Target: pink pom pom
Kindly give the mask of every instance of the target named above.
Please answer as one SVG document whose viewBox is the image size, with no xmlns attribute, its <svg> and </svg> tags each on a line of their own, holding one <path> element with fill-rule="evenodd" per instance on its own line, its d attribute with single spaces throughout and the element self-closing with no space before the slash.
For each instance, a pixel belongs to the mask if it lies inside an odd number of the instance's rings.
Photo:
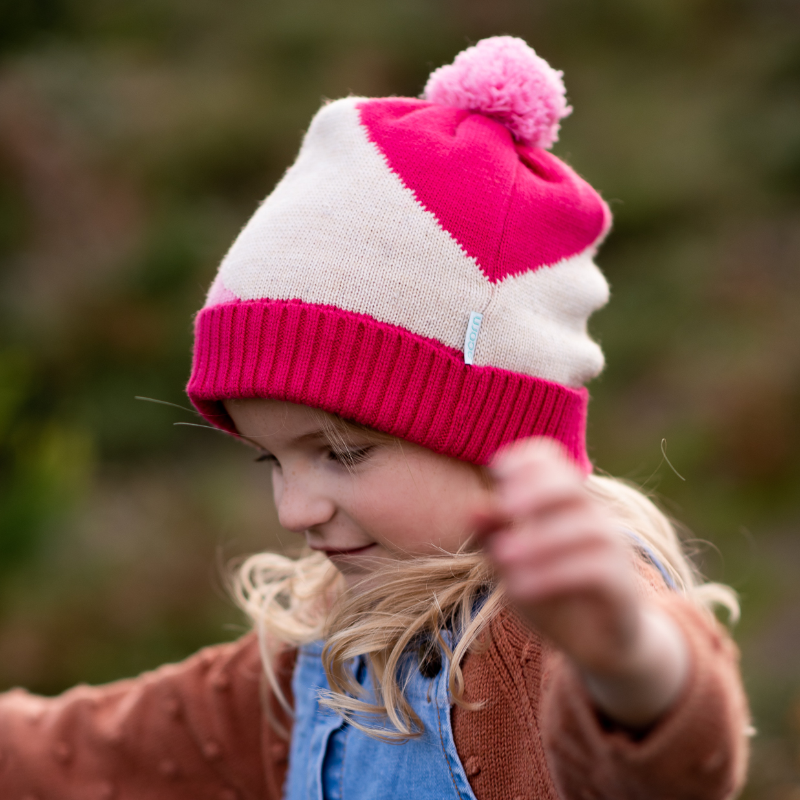
<svg viewBox="0 0 800 800">
<path fill-rule="evenodd" d="M 431 74 L 423 92 L 423 98 L 433 103 L 479 112 L 502 122 L 521 143 L 548 149 L 558 140 L 559 120 L 570 114 L 572 109 L 567 105 L 561 71 L 555 70 L 519 37 L 499 36 L 485 39 L 460 53 L 450 65 L 440 67 Z"/>
</svg>

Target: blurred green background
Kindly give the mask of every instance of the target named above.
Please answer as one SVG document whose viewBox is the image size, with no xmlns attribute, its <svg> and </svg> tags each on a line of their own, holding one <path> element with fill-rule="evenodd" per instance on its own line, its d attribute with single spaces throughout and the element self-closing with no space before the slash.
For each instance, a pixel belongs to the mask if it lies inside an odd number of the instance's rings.
<svg viewBox="0 0 800 800">
<path fill-rule="evenodd" d="M 598 466 L 648 485 L 701 541 L 699 557 L 707 575 L 730 583 L 741 593 L 744 616 L 736 631 L 757 726 L 748 799 L 798 800 L 800 793 L 800 279 L 800 7 L 796 0 L 270 0 L 137 0 L 123 4 L 86 0 L 0 0 L 0 688 L 19 684 L 49 694 L 80 681 L 101 682 L 181 658 L 200 646 L 240 635 L 244 623 L 225 595 L 225 565 L 241 554 L 283 544 L 271 507 L 267 471 L 226 437 L 171 423 L 193 418 L 176 409 L 134 401 L 137 394 L 182 404 L 191 343 L 191 319 L 228 244 L 295 155 L 304 128 L 324 97 L 419 93 L 430 71 L 482 36 L 504 33 L 520 35 L 563 71 L 573 107 L 555 150 L 605 195 L 615 214 L 615 228 L 599 259 L 612 285 L 612 303 L 592 324 L 610 365 L 593 387 L 589 447 Z M 681 477 L 662 462 L 661 440 Z"/>
</svg>

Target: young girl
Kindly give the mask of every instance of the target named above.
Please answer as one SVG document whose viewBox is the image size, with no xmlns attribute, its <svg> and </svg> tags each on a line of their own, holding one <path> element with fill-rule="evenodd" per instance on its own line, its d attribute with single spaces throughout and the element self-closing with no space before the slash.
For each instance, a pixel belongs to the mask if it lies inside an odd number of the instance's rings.
<svg viewBox="0 0 800 800">
<path fill-rule="evenodd" d="M 298 560 L 263 553 L 247 560 L 238 577 L 235 594 L 255 623 L 256 633 L 133 680 L 98 688 L 80 687 L 49 701 L 17 690 L 0 697 L 0 794 L 4 798 L 303 799 L 410 798 L 547 799 L 728 798 L 741 786 L 745 767 L 747 713 L 732 644 L 706 607 L 735 601 L 725 587 L 699 583 L 668 521 L 635 488 L 594 474 L 585 450 L 586 382 L 603 368 L 602 352 L 586 333 L 587 316 L 607 300 L 607 285 L 592 259 L 611 222 L 607 205 L 573 170 L 547 152 L 568 109 L 560 76 L 518 38 L 486 39 L 431 75 L 422 99 L 349 97 L 323 106 L 312 122 L 297 160 L 229 250 L 196 323 L 196 346 L 188 394 L 205 419 L 255 447 L 270 474 L 281 524 L 305 539 L 309 552 Z"/>
</svg>

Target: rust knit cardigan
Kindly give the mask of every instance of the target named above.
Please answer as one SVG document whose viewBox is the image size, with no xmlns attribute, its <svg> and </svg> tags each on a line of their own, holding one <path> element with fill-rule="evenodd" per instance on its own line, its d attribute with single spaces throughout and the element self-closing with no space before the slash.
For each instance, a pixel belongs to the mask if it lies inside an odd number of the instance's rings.
<svg viewBox="0 0 800 800">
<path fill-rule="evenodd" d="M 491 644 L 485 652 L 468 654 L 463 664 L 467 700 L 485 700 L 482 709 L 469 712 L 454 706 L 452 719 L 457 750 L 478 800 L 668 800 L 722 800 L 735 794 L 743 779 L 747 750 L 745 734 L 749 715 L 739 679 L 735 646 L 714 621 L 677 595 L 660 593 L 653 599 L 681 626 L 689 646 L 692 667 L 681 696 L 663 718 L 644 735 L 633 737 L 602 722 L 571 665 L 507 612 L 491 622 Z M 236 642 L 208 648 L 182 663 L 167 666 L 133 679 L 98 687 L 79 686 L 54 699 L 39 698 L 19 689 L 0 695 L 0 799 L 11 800 L 280 800 L 289 747 L 269 720 L 270 715 L 290 726 L 264 681 L 256 638 L 251 634 Z M 279 659 L 279 678 L 288 691 L 294 657 L 290 650 Z"/>
</svg>

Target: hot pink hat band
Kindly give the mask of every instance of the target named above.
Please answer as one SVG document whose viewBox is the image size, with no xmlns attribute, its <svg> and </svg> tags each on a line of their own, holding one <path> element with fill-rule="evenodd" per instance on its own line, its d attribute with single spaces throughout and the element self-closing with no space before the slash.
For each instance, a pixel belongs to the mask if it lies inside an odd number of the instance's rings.
<svg viewBox="0 0 800 800">
<path fill-rule="evenodd" d="M 218 427 L 236 432 L 220 400 L 227 398 L 269 397 L 319 408 L 462 460 L 485 465 L 500 446 L 515 439 L 542 434 L 560 440 L 585 472 L 591 469 L 584 445 L 588 392 L 584 389 L 573 389 L 552 382 L 498 368 L 464 364 L 463 352 L 369 317 L 335 308 L 294 301 L 261 300 L 217 305 L 202 310 L 196 320 L 196 342 L 189 396 L 204 417 Z"/>
</svg>

